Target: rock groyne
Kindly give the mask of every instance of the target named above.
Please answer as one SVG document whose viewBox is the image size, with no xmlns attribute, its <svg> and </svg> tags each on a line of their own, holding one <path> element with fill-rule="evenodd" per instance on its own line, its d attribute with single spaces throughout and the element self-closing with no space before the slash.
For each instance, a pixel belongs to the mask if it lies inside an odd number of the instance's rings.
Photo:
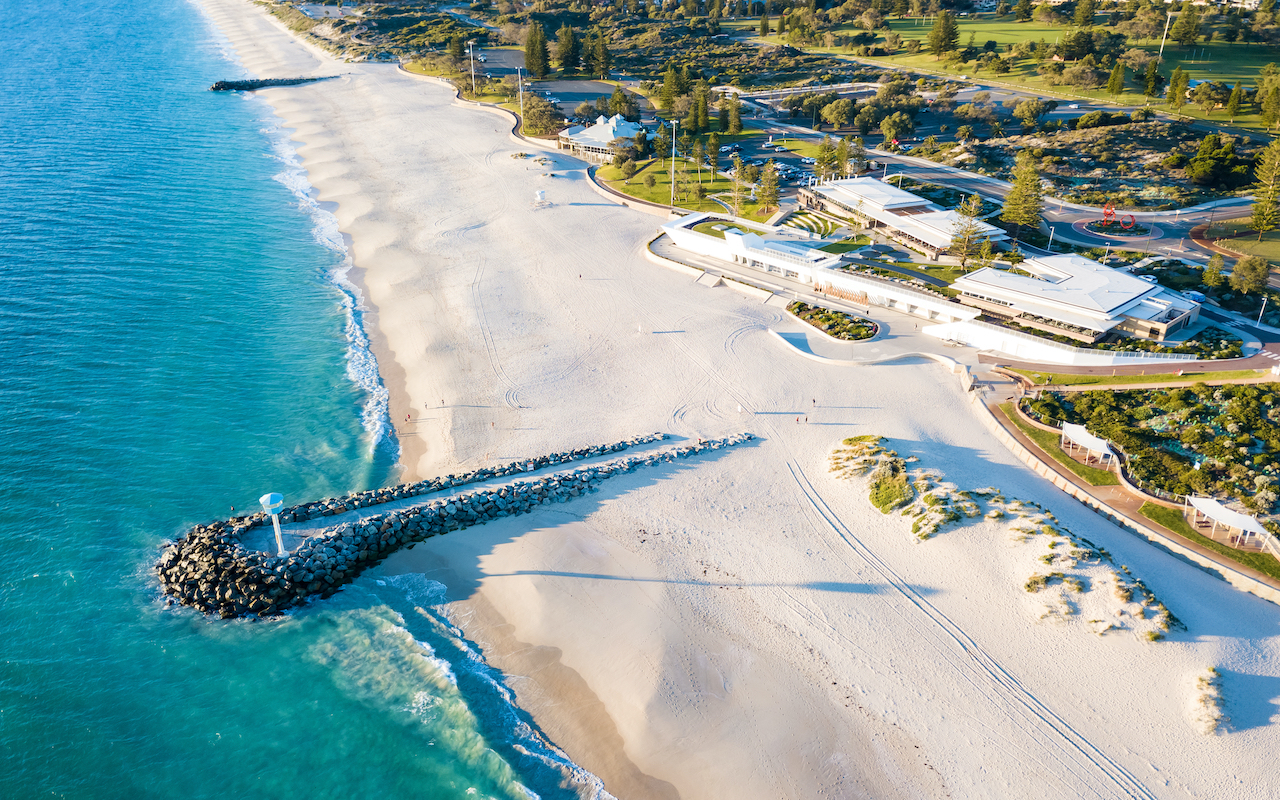
<svg viewBox="0 0 1280 800">
<path fill-rule="evenodd" d="M 210 91 L 253 91 L 258 89 L 271 87 L 300 85 L 312 82 L 327 80 L 337 76 L 323 76 L 317 77 L 281 78 L 219 81 L 210 86 Z"/>
<path fill-rule="evenodd" d="M 536 507 L 564 502 L 596 490 L 602 481 L 637 469 L 739 444 L 755 439 L 754 434 L 742 433 L 730 437 L 626 457 L 486 489 L 466 492 L 451 498 L 443 497 L 334 526 L 311 537 L 284 558 L 243 548 L 240 536 L 267 519 L 265 514 L 199 525 L 165 548 L 156 567 L 162 589 L 173 601 L 225 619 L 274 616 L 316 597 L 327 597 L 403 546 L 496 519 L 528 513 Z M 528 460 L 517 464 L 563 464 L 574 453 L 605 453 L 616 444 Z M 468 473 L 469 482 L 517 474 L 488 469 Z M 437 485 L 444 489 L 460 485 L 457 475 L 405 486 Z M 393 500 L 400 487 L 384 496 L 381 490 L 361 494 Z M 333 501 L 322 501 L 322 509 L 348 508 Z"/>
</svg>

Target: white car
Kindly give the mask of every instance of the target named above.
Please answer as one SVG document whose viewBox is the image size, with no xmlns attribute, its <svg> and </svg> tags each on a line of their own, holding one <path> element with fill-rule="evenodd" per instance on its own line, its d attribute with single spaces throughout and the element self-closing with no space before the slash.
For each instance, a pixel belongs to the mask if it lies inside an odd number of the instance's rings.
<svg viewBox="0 0 1280 800">
<path fill-rule="evenodd" d="M 1078 110 L 1080 107 L 1078 103 L 1073 103 L 1068 105 L 1067 104 L 1067 109 L 1072 110 Z"/>
<path fill-rule="evenodd" d="M 808 165 L 816 164 L 816 159 L 809 157 L 802 157 L 800 161 L 804 164 L 810 164 Z"/>
</svg>

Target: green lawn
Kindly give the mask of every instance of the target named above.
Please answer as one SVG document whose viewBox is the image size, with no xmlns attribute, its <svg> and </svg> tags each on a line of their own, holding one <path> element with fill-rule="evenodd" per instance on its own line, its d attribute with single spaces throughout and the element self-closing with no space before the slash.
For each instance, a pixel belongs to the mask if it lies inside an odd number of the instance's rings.
<svg viewBox="0 0 1280 800">
<path fill-rule="evenodd" d="M 1184 516 L 1180 510 L 1148 502 L 1140 508 L 1140 513 L 1149 519 L 1210 550 L 1245 566 L 1250 567 L 1271 577 L 1280 579 L 1280 561 L 1268 553 L 1242 552 L 1203 536 L 1188 524 Z"/>
<path fill-rule="evenodd" d="M 1179 65 L 1194 79 L 1220 81 L 1230 84 L 1240 80 L 1247 86 L 1256 85 L 1257 72 L 1266 64 L 1280 60 L 1274 46 L 1263 44 L 1216 41 L 1185 47 L 1167 41 L 1164 52 L 1164 71 L 1166 75 Z M 884 64 L 955 76 L 963 75 L 989 83 L 1068 97 L 1095 100 L 1113 100 L 1104 89 L 1088 90 L 1066 85 L 1048 86 L 1036 72 L 1036 64 L 1028 58 L 1019 59 L 1011 72 L 1001 75 L 978 71 L 973 61 L 950 69 L 926 51 L 911 55 L 904 50 L 894 55 L 856 59 L 874 64 Z M 1012 15 L 999 18 L 984 15 L 957 19 L 962 48 L 972 32 L 979 49 L 988 39 L 997 42 L 1003 56 L 1006 45 L 1026 40 L 1044 40 L 1051 45 L 1072 29 L 1070 24 L 1048 25 L 1037 22 L 1018 23 Z M 912 39 L 927 40 L 930 22 L 922 18 L 888 19 L 889 28 L 903 37 L 904 41 Z M 1128 91 L 1114 99 L 1125 105 L 1141 105 L 1146 103 L 1138 83 L 1140 76 L 1126 75 Z M 1225 112 L 1219 109 L 1207 114 L 1197 107 L 1187 105 L 1179 112 L 1187 116 L 1228 124 Z M 1262 128 L 1259 110 L 1254 108 L 1236 118 L 1234 124 L 1240 127 Z M 1127 47 L 1159 51 L 1159 38 L 1149 41 L 1130 41 Z M 806 47 L 807 52 L 854 57 L 840 48 Z M 837 35 L 848 36 L 861 30 L 850 24 L 836 28 Z M 768 37 L 770 43 L 781 45 L 782 41 L 777 35 Z M 881 32 L 877 41 L 882 44 L 885 32 Z M 1191 59 L 1202 50 L 1204 55 Z"/>
<path fill-rule="evenodd" d="M 1217 243 L 1225 249 L 1244 254 L 1262 256 L 1274 265 L 1280 264 L 1280 230 L 1265 233 L 1259 242 L 1257 233 L 1248 227 L 1248 218 L 1213 223 L 1206 235 L 1214 237 L 1239 237 Z"/>
<path fill-rule="evenodd" d="M 1077 475 L 1093 486 L 1119 485 L 1119 479 L 1113 472 L 1081 464 L 1070 457 L 1059 446 L 1060 437 L 1056 434 L 1027 424 L 1018 416 L 1011 403 L 1007 402 L 999 406 L 1005 415 L 1021 431 L 1047 453 Z"/>
<path fill-rule="evenodd" d="M 1138 384 L 1168 382 L 1192 382 L 1214 380 L 1229 380 L 1255 377 L 1266 372 L 1265 370 L 1240 370 L 1216 372 L 1190 372 L 1179 375 L 1175 373 L 1164 373 L 1148 375 L 1120 375 L 1116 376 L 1034 372 L 1016 369 L 1012 371 L 1029 378 L 1038 385 L 1076 386 Z"/>
<path fill-rule="evenodd" d="M 716 220 L 714 221 L 704 222 L 694 226 L 692 230 L 722 239 L 725 238 L 724 233 L 724 229 L 731 229 L 745 234 L 752 232 L 748 228 L 724 221 Z"/>
<path fill-rule="evenodd" d="M 817 249 L 834 254 L 840 254 L 856 250 L 869 244 L 871 239 L 864 235 L 858 235 L 825 245 Z"/>
<path fill-rule="evenodd" d="M 640 168 L 628 183 L 624 182 L 618 169 L 610 165 L 601 166 L 596 173 L 599 179 L 613 189 L 636 198 L 663 205 L 671 204 L 671 183 L 670 160 L 651 159 L 639 163 Z M 707 189 L 707 197 L 700 202 L 691 196 L 684 200 L 677 199 L 677 207 L 697 212 L 706 211 L 727 213 L 724 206 L 711 199 L 710 195 L 729 191 L 732 187 L 732 181 L 705 168 L 702 171 L 702 183 Z M 742 218 L 764 221 L 773 211 L 762 211 L 758 204 L 748 203 L 742 207 Z M 655 184 L 651 189 L 644 184 L 645 174 L 652 174 L 655 179 Z M 697 181 L 696 170 L 692 174 Z"/>
</svg>

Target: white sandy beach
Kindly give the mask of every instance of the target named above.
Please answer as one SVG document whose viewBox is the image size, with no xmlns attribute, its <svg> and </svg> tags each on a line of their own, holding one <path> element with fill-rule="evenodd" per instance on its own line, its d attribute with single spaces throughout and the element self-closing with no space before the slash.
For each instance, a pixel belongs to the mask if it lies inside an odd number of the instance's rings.
<svg viewBox="0 0 1280 800">
<path fill-rule="evenodd" d="M 338 80 L 259 92 L 290 128 L 318 199 L 333 209 L 349 242 L 410 479 L 661 430 L 677 437 L 716 437 L 747 429 L 761 438 L 751 445 L 610 480 L 597 495 L 426 542 L 387 561 L 386 571 L 420 571 L 449 586 L 452 617 L 500 670 L 544 732 L 619 798 L 1115 798 L 1270 798 L 1280 793 L 1268 756 L 1280 743 L 1280 607 L 1242 593 L 1105 522 L 1021 466 L 981 423 L 953 375 L 924 359 L 867 368 L 820 364 L 785 349 L 766 329 L 801 330 L 778 306 L 722 288 L 709 289 L 640 255 L 659 218 L 610 204 L 589 189 L 580 162 L 554 153 L 547 167 L 519 158 L 506 119 L 455 103 L 448 89 L 385 65 L 341 64 L 305 46 L 246 0 L 201 0 L 251 73 L 264 77 L 339 74 Z M 1098 600 L 1077 618 L 1042 620 L 1042 599 L 1022 590 L 1041 552 L 1013 540 L 1002 525 L 984 521 L 917 543 L 906 518 L 872 509 L 863 483 L 832 477 L 826 459 L 843 437 L 878 433 L 964 489 L 995 485 L 1007 495 L 1044 504 L 1069 528 L 1111 551 L 1189 627 L 1155 644 L 1127 630 L 1096 636 L 1084 616 L 1119 613 L 1121 604 Z M 1194 676 L 1213 664 L 1222 672 L 1229 724 L 1218 736 L 1202 736 L 1191 723 Z M 546 189 L 550 208 L 532 208 L 536 189 Z"/>
</svg>

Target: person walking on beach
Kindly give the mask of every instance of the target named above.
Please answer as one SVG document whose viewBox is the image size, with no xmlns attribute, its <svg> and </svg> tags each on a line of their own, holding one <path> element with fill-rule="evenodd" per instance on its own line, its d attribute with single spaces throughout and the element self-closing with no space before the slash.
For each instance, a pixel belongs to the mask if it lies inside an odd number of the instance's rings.
<svg viewBox="0 0 1280 800">
<path fill-rule="evenodd" d="M 410 414 L 406 414 L 406 423 L 409 423 L 411 420 L 411 416 Z"/>
</svg>

